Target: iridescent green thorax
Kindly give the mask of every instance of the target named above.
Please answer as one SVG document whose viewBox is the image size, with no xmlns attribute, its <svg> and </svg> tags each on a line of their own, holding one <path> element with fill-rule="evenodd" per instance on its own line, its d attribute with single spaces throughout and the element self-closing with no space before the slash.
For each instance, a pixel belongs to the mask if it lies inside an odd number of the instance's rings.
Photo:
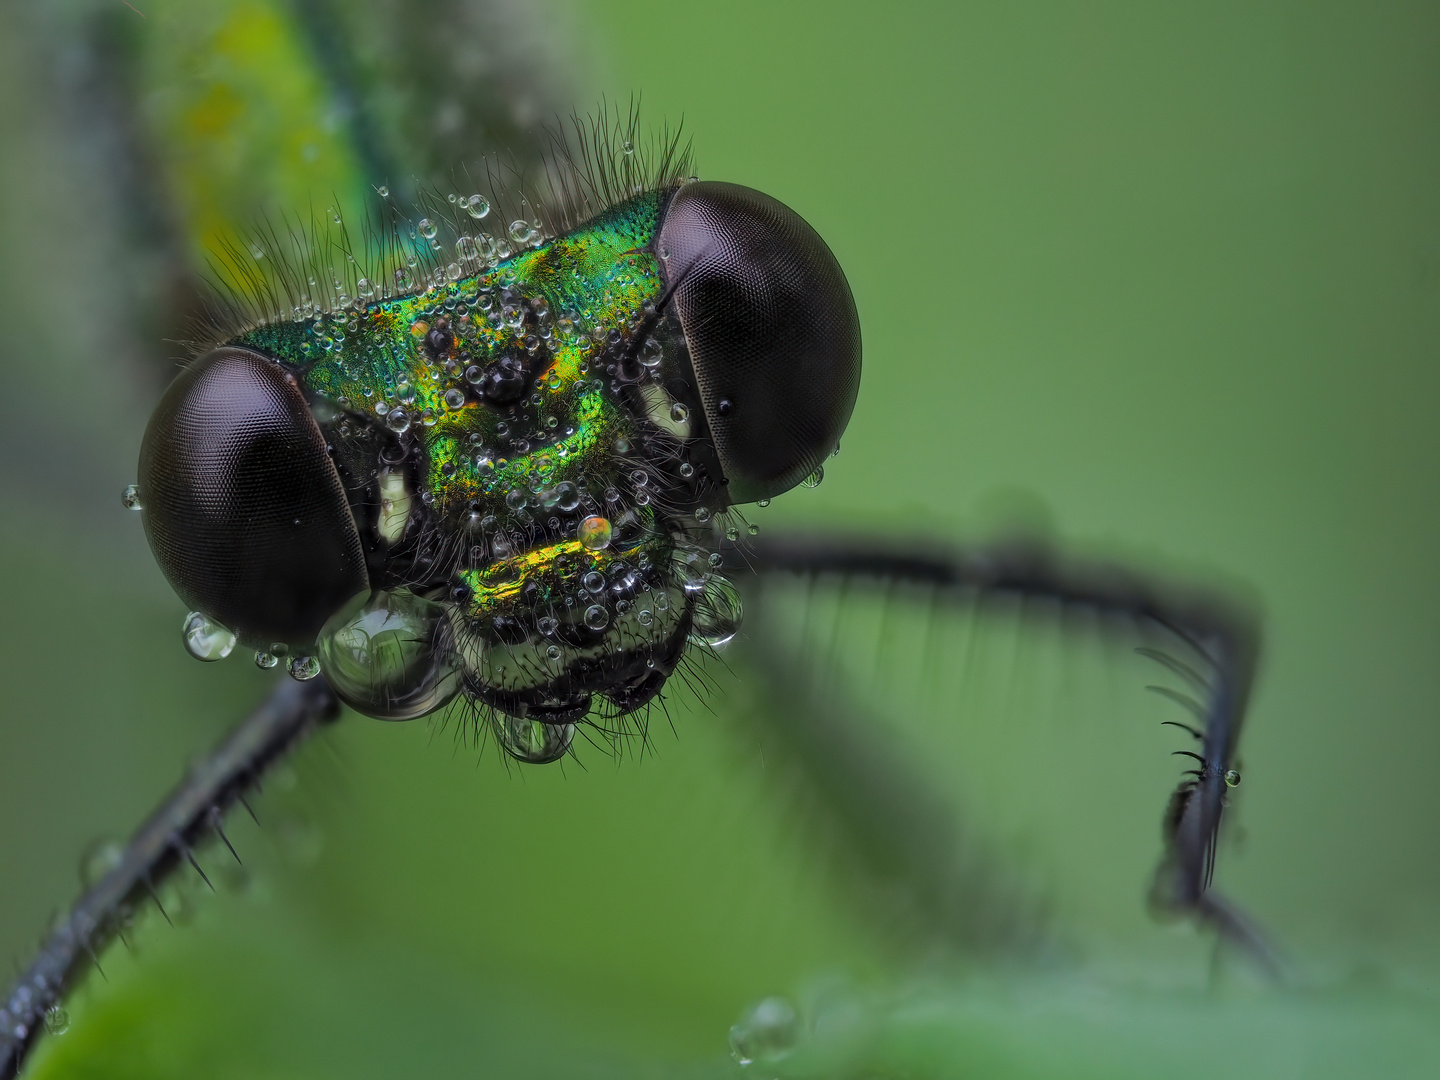
<svg viewBox="0 0 1440 1080">
<path fill-rule="evenodd" d="M 647 193 L 619 205 L 586 226 L 444 287 L 304 323 L 260 327 L 236 340 L 302 369 L 307 390 L 344 411 L 372 415 L 397 434 L 416 431 L 429 459 L 420 497 L 456 525 L 466 514 L 499 514 L 508 492 L 596 479 L 613 472 L 607 451 L 627 430 L 627 421 L 590 370 L 589 362 L 614 333 L 625 331 L 660 294 L 659 262 L 650 248 L 666 193 Z M 490 407 L 476 388 L 491 364 L 506 357 L 521 359 L 533 372 L 533 392 L 510 413 Z"/>
</svg>

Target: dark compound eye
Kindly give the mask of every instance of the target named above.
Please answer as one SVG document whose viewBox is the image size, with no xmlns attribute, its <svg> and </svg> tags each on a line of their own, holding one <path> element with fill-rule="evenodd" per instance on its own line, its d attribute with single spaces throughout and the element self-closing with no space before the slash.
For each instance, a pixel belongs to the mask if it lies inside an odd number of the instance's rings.
<svg viewBox="0 0 1440 1080">
<path fill-rule="evenodd" d="M 746 502 L 782 493 L 809 475 L 836 446 L 853 410 L 860 378 L 861 350 L 859 323 L 853 297 L 838 262 L 818 234 L 787 206 L 757 191 L 728 183 L 696 182 L 682 187 L 671 200 L 656 242 L 667 282 L 673 289 L 673 303 L 688 344 L 700 395 L 732 502 Z"/>
<path fill-rule="evenodd" d="M 369 586 L 358 532 L 325 441 L 295 381 L 279 364 L 244 348 L 220 348 L 208 353 L 182 373 L 167 390 L 149 423 L 141 448 L 139 482 L 144 495 L 143 519 L 150 545 L 163 572 L 185 602 L 235 632 L 249 644 L 310 645 L 328 617 Z"/>
</svg>

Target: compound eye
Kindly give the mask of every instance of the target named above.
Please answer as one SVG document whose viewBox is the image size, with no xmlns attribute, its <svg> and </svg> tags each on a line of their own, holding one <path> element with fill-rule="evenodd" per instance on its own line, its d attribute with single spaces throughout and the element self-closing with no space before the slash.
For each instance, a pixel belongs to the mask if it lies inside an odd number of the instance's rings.
<svg viewBox="0 0 1440 1080">
<path fill-rule="evenodd" d="M 656 243 L 689 350 L 699 393 L 732 503 L 766 498 L 789 489 L 812 472 L 835 447 L 851 415 L 859 386 L 861 355 L 859 320 L 851 291 L 837 260 L 817 233 L 787 206 L 755 190 L 725 182 L 693 182 L 681 188 L 670 201 Z"/>
<path fill-rule="evenodd" d="M 184 601 L 255 646 L 279 642 L 301 647 L 311 644 L 328 617 L 369 586 L 359 534 L 325 441 L 293 376 L 272 360 L 250 350 L 228 347 L 210 351 L 178 376 L 165 393 L 149 423 L 142 444 L 139 469 L 145 531 L 160 568 Z"/>
</svg>

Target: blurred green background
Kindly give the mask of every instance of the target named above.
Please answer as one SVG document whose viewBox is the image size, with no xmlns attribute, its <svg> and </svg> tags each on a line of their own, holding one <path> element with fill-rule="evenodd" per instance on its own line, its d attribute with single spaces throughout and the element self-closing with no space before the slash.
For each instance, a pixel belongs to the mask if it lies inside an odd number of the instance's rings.
<svg viewBox="0 0 1440 1080">
<path fill-rule="evenodd" d="M 1115 663 L 1130 718 L 1099 736 L 1077 723 L 1057 734 L 1038 722 L 1016 736 L 1012 703 L 958 733 L 893 717 L 901 745 L 943 747 L 931 763 L 938 781 L 975 794 L 967 809 L 1022 848 L 1054 901 L 1063 953 L 1040 960 L 937 960 L 898 947 L 819 851 L 782 769 L 764 769 L 764 710 L 776 706 L 740 661 L 705 708 L 682 697 L 652 755 L 618 765 L 508 770 L 448 731 L 349 719 L 281 776 L 259 806 L 265 827 L 236 823 L 248 870 L 212 899 L 188 890 L 194 925 L 172 932 L 152 917 L 74 1001 L 38 1075 L 288 1077 L 727 1075 L 726 1029 L 750 1003 L 784 993 L 800 1002 L 811 1030 L 777 1075 L 1432 1076 L 1440 1068 L 1440 13 L 1433 4 L 12 4 L 0 12 L 0 369 L 7 389 L 0 550 L 8 568 L 0 646 L 0 956 L 26 954 L 76 889 L 79 855 L 96 836 L 126 834 L 203 747 L 264 693 L 268 679 L 246 662 L 202 668 L 178 646 L 181 610 L 120 503 L 149 410 L 181 350 L 163 342 L 189 289 L 183 268 L 205 241 L 258 211 L 355 204 L 367 160 L 413 161 L 422 178 L 525 133 L 554 111 L 643 94 L 645 118 L 681 118 L 695 140 L 699 174 L 763 189 L 796 208 L 830 243 L 850 277 L 866 334 L 860 404 L 823 485 L 754 514 L 766 531 L 786 524 L 958 542 L 983 534 L 998 517 L 1041 520 L 1066 544 L 1195 575 L 1248 583 L 1266 611 L 1266 653 L 1243 749 L 1242 830 L 1222 850 L 1217 884 L 1269 926 L 1292 962 L 1293 987 L 1268 991 L 1231 961 L 1217 977 L 1206 939 L 1144 916 L 1147 870 L 1156 855 L 1171 746 L 1152 734 L 1161 712 L 1124 694 L 1150 675 L 1115 658 L 1084 661 L 1100 684 Z M 327 82 L 337 72 L 376 90 L 374 145 Z M 914 635 L 869 648 L 871 696 L 909 714 L 884 670 Z M 1085 725 L 1105 726 L 1110 690 L 1083 707 Z M 1039 688 L 1047 710 L 1065 712 L 1071 689 Z"/>
</svg>

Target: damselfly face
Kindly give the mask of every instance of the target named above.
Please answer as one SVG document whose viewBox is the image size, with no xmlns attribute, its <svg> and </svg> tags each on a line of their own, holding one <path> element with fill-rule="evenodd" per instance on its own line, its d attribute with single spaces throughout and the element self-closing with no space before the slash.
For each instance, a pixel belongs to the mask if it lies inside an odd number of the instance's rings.
<svg viewBox="0 0 1440 1080">
<path fill-rule="evenodd" d="M 739 538 L 731 507 L 782 493 L 812 473 L 837 444 L 855 402 L 860 370 L 859 320 L 842 270 L 820 237 L 793 211 L 759 192 L 729 184 L 693 181 L 638 192 L 557 237 L 522 219 L 509 228 L 518 254 L 461 232 L 455 263 L 423 292 L 385 290 L 360 277 L 355 302 L 254 325 L 207 351 L 174 382 L 151 420 L 141 452 L 139 491 L 147 537 L 168 579 L 193 609 L 186 640 L 201 658 L 218 658 L 240 640 L 268 667 L 286 654 L 297 678 L 323 671 L 341 698 L 361 712 L 390 720 L 423 716 L 461 695 L 493 718 L 502 746 L 523 761 L 553 761 L 568 749 L 575 725 L 591 712 L 621 717 L 652 701 L 692 644 L 711 647 L 731 637 L 741 617 L 738 591 L 719 571 L 721 543 Z M 425 218 L 417 231 L 432 240 L 438 227 Z"/>
</svg>

